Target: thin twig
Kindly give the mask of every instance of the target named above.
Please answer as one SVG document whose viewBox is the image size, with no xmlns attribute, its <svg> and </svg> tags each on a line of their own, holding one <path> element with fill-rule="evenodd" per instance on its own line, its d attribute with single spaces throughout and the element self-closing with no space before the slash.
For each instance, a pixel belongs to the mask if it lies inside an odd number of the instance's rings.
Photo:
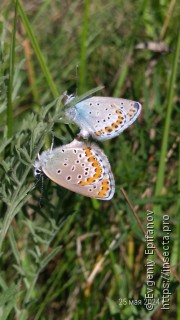
<svg viewBox="0 0 180 320">
<path fill-rule="evenodd" d="M 122 193 L 127 202 L 129 207 L 134 215 L 140 228 L 146 237 L 147 233 L 142 224 L 142 223 L 133 207 L 124 189 L 122 187 L 120 190 Z M 171 274 L 175 277 L 178 282 L 180 282 L 180 278 L 177 273 L 173 270 L 171 266 L 169 264 L 169 269 Z M 152 242 L 152 243 L 154 246 L 155 251 L 162 262 L 164 261 L 163 255 L 160 253 L 159 249 L 157 249 L 153 241 Z"/>
</svg>

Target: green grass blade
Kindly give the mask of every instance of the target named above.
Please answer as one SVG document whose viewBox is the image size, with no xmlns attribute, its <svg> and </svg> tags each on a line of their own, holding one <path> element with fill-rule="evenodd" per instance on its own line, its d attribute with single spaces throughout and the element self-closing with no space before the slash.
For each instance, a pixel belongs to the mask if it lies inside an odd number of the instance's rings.
<svg viewBox="0 0 180 320">
<path fill-rule="evenodd" d="M 89 0 L 85 0 L 84 5 L 83 25 L 82 30 L 81 39 L 80 58 L 79 77 L 79 92 L 80 94 L 86 90 L 86 84 L 85 86 L 86 80 L 86 42 L 88 31 L 88 18 L 89 4 Z"/>
<path fill-rule="evenodd" d="M 33 31 L 31 26 L 29 22 L 25 12 L 20 2 L 18 4 L 18 11 L 28 35 L 40 65 L 42 70 L 44 74 L 50 89 L 54 98 L 58 97 L 59 95 L 59 93 L 54 82 L 52 78 L 49 70 L 45 60 L 41 52 L 40 48 Z"/>
<path fill-rule="evenodd" d="M 132 56 L 134 48 L 137 38 L 136 39 L 136 34 L 138 34 L 138 31 L 141 27 L 142 20 L 138 18 L 143 14 L 147 5 L 147 0 L 143 0 L 139 8 L 139 12 L 136 13 L 136 20 L 134 24 L 135 27 L 134 28 L 129 45 L 129 48 L 126 55 L 124 62 L 121 67 L 121 71 L 115 88 L 113 94 L 113 96 L 118 97 L 122 89 L 126 79 L 127 78 L 130 66 L 130 63 Z"/>
<path fill-rule="evenodd" d="M 91 96 L 95 93 L 103 89 L 105 87 L 101 86 L 99 86 L 97 87 L 92 89 L 81 95 L 76 97 L 69 103 L 64 107 L 65 109 L 75 105 L 81 101 Z"/>
<path fill-rule="evenodd" d="M 161 151 L 160 156 L 160 160 L 159 164 L 157 180 L 155 194 L 157 196 L 161 194 L 162 189 L 164 181 L 165 165 L 165 159 L 167 151 L 168 139 L 170 125 L 173 102 L 174 87 L 178 66 L 178 61 L 180 49 L 180 32 L 178 36 L 177 46 L 176 48 L 174 60 L 172 72 L 170 80 L 170 84 L 169 88 L 167 106 L 167 111 L 163 136 Z"/>
<path fill-rule="evenodd" d="M 129 68 L 128 61 L 129 59 L 126 58 L 126 60 L 125 62 L 122 66 L 120 75 L 118 80 L 114 91 L 113 96 L 118 97 L 119 95 L 119 91 L 120 93 L 123 86 L 128 73 Z M 131 47 L 127 55 L 127 58 L 128 56 L 129 58 L 132 52 L 132 47 Z"/>
<path fill-rule="evenodd" d="M 178 268 L 177 273 L 180 274 L 180 223 L 179 218 L 180 202 L 180 198 L 179 196 L 177 203 L 177 229 L 176 227 L 177 233 L 177 262 Z M 180 319 L 180 287 L 178 287 L 177 290 L 177 319 Z M 180 193 L 180 142 L 179 144 L 179 158 L 178 175 L 178 193 Z"/>
<path fill-rule="evenodd" d="M 11 44 L 10 49 L 9 69 L 8 91 L 7 104 L 7 129 L 8 127 L 7 134 L 8 138 L 10 138 L 12 136 L 13 132 L 13 112 L 12 99 L 13 81 L 14 67 L 15 51 L 16 35 L 17 17 L 17 7 L 18 1 L 16 1 L 15 7 L 14 20 L 12 36 Z"/>
<path fill-rule="evenodd" d="M 170 127 L 171 116 L 173 104 L 174 87 L 178 68 L 178 61 L 180 50 L 180 33 L 179 31 L 177 42 L 177 44 L 174 56 L 173 63 L 172 72 L 171 74 L 169 88 L 167 102 L 167 110 L 164 129 L 161 148 L 159 165 L 158 170 L 156 186 L 155 191 L 155 196 L 160 196 L 161 194 L 164 182 L 165 170 L 165 159 L 167 151 L 168 143 L 168 139 Z M 159 205 L 156 205 L 153 210 L 156 214 L 160 213 L 161 209 Z"/>
</svg>

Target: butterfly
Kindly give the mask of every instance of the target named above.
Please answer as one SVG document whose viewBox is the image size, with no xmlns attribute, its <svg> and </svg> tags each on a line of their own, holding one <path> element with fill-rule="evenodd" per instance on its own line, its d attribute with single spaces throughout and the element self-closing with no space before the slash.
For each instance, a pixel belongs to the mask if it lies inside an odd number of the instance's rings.
<svg viewBox="0 0 180 320">
<path fill-rule="evenodd" d="M 133 101 L 119 98 L 107 97 L 102 97 L 94 96 L 83 100 L 74 105 L 75 106 L 68 107 L 68 104 L 73 101 L 74 97 L 71 95 L 67 97 L 64 109 L 65 118 L 68 119 L 69 123 L 74 123 L 79 126 L 80 130 L 79 134 L 82 138 L 86 139 L 90 136 L 96 140 L 102 141 L 110 139 L 116 137 L 132 124 L 136 120 L 140 113 L 142 108 L 140 103 Z"/>
<path fill-rule="evenodd" d="M 40 155 L 34 165 L 34 172 L 35 176 L 44 174 L 57 184 L 67 189 L 85 196 L 102 200 L 109 200 L 113 197 L 115 190 L 115 184 L 109 161 L 104 153 L 96 144 L 92 143 L 84 142 L 75 139 L 70 143 L 57 148 L 45 151 Z"/>
</svg>

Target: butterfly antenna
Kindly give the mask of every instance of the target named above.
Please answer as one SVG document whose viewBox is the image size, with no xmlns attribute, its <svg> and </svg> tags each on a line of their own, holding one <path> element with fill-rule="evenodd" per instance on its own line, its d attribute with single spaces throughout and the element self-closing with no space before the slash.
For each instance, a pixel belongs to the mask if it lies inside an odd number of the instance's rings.
<svg viewBox="0 0 180 320">
<path fill-rule="evenodd" d="M 52 141 L 50 151 L 51 152 L 52 152 L 54 144 L 54 136 L 53 134 Z"/>
<path fill-rule="evenodd" d="M 39 206 L 41 207 L 42 200 L 43 198 L 44 188 L 43 183 L 44 185 L 44 174 L 41 174 L 40 172 L 39 176 L 36 176 L 36 181 L 34 185 L 35 188 L 39 183 L 41 180 L 41 190 L 39 202 Z"/>
<path fill-rule="evenodd" d="M 42 205 L 40 204 L 42 204 L 44 189 L 44 175 L 41 175 L 41 193 L 39 201 L 39 206 L 42 207 Z"/>
<path fill-rule="evenodd" d="M 79 67 L 77 63 L 76 68 L 76 97 L 78 94 L 78 69 Z"/>
</svg>

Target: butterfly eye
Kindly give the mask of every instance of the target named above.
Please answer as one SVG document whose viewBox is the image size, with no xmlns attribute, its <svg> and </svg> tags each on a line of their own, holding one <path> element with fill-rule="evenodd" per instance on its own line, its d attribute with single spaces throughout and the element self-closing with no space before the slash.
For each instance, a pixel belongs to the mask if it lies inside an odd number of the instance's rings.
<svg viewBox="0 0 180 320">
<path fill-rule="evenodd" d="M 36 177 L 42 175 L 42 171 L 39 169 L 35 169 L 34 174 Z"/>
</svg>

